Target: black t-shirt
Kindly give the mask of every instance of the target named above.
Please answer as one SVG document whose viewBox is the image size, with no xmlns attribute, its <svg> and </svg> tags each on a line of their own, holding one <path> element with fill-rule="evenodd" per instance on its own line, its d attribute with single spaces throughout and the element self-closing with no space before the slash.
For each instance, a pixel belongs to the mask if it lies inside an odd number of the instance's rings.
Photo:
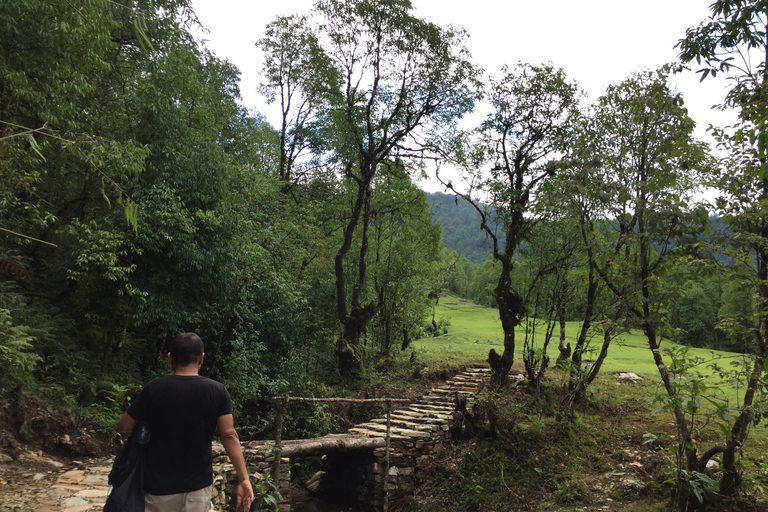
<svg viewBox="0 0 768 512">
<path fill-rule="evenodd" d="M 181 376 L 175 375 L 152 380 L 139 392 L 126 413 L 137 421 L 146 421 L 150 434 L 145 467 L 145 494 L 163 495 L 190 492 L 212 485 L 212 456 L 211 445 L 218 417 L 232 413 L 231 399 L 223 384 L 201 376 Z"/>
</svg>

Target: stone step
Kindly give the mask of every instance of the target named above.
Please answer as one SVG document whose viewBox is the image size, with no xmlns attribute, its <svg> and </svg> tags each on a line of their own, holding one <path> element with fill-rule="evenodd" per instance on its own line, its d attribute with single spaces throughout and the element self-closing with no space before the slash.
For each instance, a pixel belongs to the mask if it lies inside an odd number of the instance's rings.
<svg viewBox="0 0 768 512">
<path fill-rule="evenodd" d="M 432 396 L 449 395 L 453 395 L 457 392 L 460 396 L 465 395 L 472 395 L 473 393 L 469 391 L 462 390 L 440 389 L 432 389 L 429 394 Z"/>
<path fill-rule="evenodd" d="M 396 415 L 392 414 L 391 419 L 394 420 L 412 422 L 418 424 L 437 424 L 444 423 L 444 420 L 438 418 L 430 417 L 418 416 Z M 386 423 L 386 419 L 382 418 L 378 418 L 370 421 L 373 422 L 382 422 Z"/>
<path fill-rule="evenodd" d="M 400 422 L 390 422 L 390 431 L 396 428 L 410 430 L 419 430 L 423 432 L 437 432 L 440 428 L 440 424 L 436 423 L 414 423 L 407 421 L 402 421 Z M 382 420 L 378 418 L 370 422 L 376 425 L 380 425 L 386 429 L 387 428 L 387 424 L 386 420 Z"/>
<path fill-rule="evenodd" d="M 430 427 L 420 430 L 397 427 L 390 427 L 390 433 L 393 434 L 411 437 L 431 437 L 431 431 L 434 430 Z M 386 433 L 386 425 L 375 423 L 365 423 L 357 426 L 357 428 L 363 428 L 370 431 Z"/>
<path fill-rule="evenodd" d="M 437 419 L 443 421 L 451 421 L 454 413 L 441 413 L 426 411 L 421 411 L 417 409 L 414 409 L 413 412 L 422 415 L 419 417 L 426 418 L 430 418 Z"/>
<path fill-rule="evenodd" d="M 411 421 L 402 420 L 398 420 L 392 419 L 390 423 L 392 427 L 393 426 L 408 428 L 408 429 L 415 430 L 436 431 L 440 424 L 440 422 L 434 423 L 419 423 Z M 386 426 L 386 419 L 377 418 L 371 421 L 370 423 L 380 424 Z"/>
<path fill-rule="evenodd" d="M 420 430 L 414 430 L 399 428 L 390 428 L 390 437 L 394 439 L 396 435 L 400 439 L 423 438 L 431 438 L 432 436 L 431 432 Z M 387 426 L 373 423 L 367 423 L 349 430 L 352 432 L 367 432 L 369 437 L 386 437 L 386 427 Z"/>
<path fill-rule="evenodd" d="M 479 387 L 479 385 L 455 384 L 457 385 L 447 386 L 443 388 L 439 388 L 442 390 L 454 392 L 459 391 L 475 392 Z"/>
<path fill-rule="evenodd" d="M 386 437 L 386 432 L 384 432 L 368 429 L 355 427 L 348 430 L 349 434 L 357 434 L 363 437 L 371 438 L 374 437 Z M 396 440 L 410 440 L 411 436 L 407 436 L 396 433 L 390 433 L 390 438 Z"/>
<path fill-rule="evenodd" d="M 415 403 L 406 408 L 401 412 L 416 412 L 420 414 L 440 414 L 444 415 L 453 413 L 455 411 L 455 407 L 453 406 L 450 407 L 436 408 Z"/>
<path fill-rule="evenodd" d="M 410 406 L 417 406 L 425 410 L 431 410 L 439 412 L 442 411 L 450 411 L 454 410 L 455 404 L 451 403 L 452 404 L 444 404 L 424 403 L 416 402 Z"/>
<path fill-rule="evenodd" d="M 453 405 L 454 401 L 452 398 L 443 396 L 436 396 L 424 395 L 417 400 L 417 402 L 428 402 L 436 404 Z"/>
</svg>

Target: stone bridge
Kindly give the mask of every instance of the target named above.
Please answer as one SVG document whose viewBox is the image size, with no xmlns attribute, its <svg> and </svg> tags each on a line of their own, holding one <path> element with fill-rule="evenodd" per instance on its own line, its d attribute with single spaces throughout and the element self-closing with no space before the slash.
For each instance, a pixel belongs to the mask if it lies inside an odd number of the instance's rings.
<svg viewBox="0 0 768 512">
<path fill-rule="evenodd" d="M 318 439 L 282 441 L 279 465 L 275 465 L 275 443 L 253 442 L 243 444 L 249 471 L 260 474 L 276 473 L 279 490 L 284 499 L 279 508 L 284 511 L 290 510 L 290 461 L 313 455 L 324 455 L 323 473 L 316 475 L 316 485 L 321 493 L 339 496 L 356 497 L 355 506 L 368 510 L 386 510 L 407 500 L 424 476 L 434 457 L 441 449 L 442 443 L 451 442 L 451 426 L 455 424 L 457 399 L 471 397 L 480 391 L 490 376 L 490 370 L 486 368 L 473 368 L 463 371 L 409 405 L 392 411 L 389 418 L 380 418 L 354 426 L 345 434 L 331 435 Z M 215 475 L 213 508 L 218 511 L 230 510 L 229 490 L 234 487 L 235 475 L 221 445 L 214 445 L 214 471 Z"/>
</svg>

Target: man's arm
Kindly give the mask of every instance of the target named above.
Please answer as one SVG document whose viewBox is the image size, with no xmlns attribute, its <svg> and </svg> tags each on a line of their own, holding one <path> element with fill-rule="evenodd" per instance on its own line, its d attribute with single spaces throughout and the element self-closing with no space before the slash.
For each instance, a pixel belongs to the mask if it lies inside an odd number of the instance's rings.
<svg viewBox="0 0 768 512">
<path fill-rule="evenodd" d="M 229 458 L 235 469 L 239 484 L 237 488 L 237 506 L 243 505 L 243 511 L 248 511 L 254 498 L 254 494 L 248 473 L 246 467 L 244 458 L 238 435 L 234 427 L 232 414 L 218 416 L 217 422 L 222 443 Z"/>
<path fill-rule="evenodd" d="M 119 433 L 130 433 L 138 422 L 130 416 L 125 411 L 117 423 L 117 429 Z"/>
</svg>

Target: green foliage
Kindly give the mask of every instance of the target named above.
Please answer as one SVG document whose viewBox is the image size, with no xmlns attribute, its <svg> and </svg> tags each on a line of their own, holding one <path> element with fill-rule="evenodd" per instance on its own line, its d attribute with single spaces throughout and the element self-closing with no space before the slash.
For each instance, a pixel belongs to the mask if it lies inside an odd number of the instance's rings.
<svg viewBox="0 0 768 512">
<path fill-rule="evenodd" d="M 700 421 L 708 421 L 714 418 L 727 422 L 732 420 L 728 405 L 728 401 L 717 383 L 713 382 L 712 372 L 703 370 L 705 365 L 716 370 L 719 368 L 716 362 L 719 358 L 707 361 L 701 355 L 695 355 L 689 347 L 683 346 L 671 346 L 660 349 L 667 361 L 666 366 L 672 378 L 674 394 L 660 394 L 653 401 L 660 406 L 652 412 L 664 411 L 673 412 L 678 409 L 684 412 L 689 418 L 689 427 L 695 436 L 702 427 Z M 683 436 L 679 436 L 680 443 L 688 442 Z M 682 453 L 684 446 L 680 446 L 677 453 Z M 712 407 L 704 407 L 706 403 Z"/>
<path fill-rule="evenodd" d="M 745 481 L 748 491 L 758 495 L 764 495 L 768 489 L 768 466 L 762 459 L 756 460 L 752 460 L 745 458 L 742 463 L 744 467 Z"/>
<path fill-rule="evenodd" d="M 0 396 L 15 386 L 29 380 L 29 376 L 41 359 L 39 355 L 31 351 L 34 338 L 29 334 L 30 330 L 28 326 L 15 324 L 8 309 L 0 308 L 0 362 L 5 370 L 0 378 Z"/>
<path fill-rule="evenodd" d="M 720 171 L 709 182 L 721 191 L 716 204 L 729 231 L 716 248 L 731 257 L 734 263 L 728 270 L 734 281 L 756 292 L 755 315 L 746 322 L 727 319 L 722 323 L 739 343 L 751 336 L 752 341 L 749 345 L 754 356 L 748 379 L 748 387 L 732 430 L 725 434 L 727 440 L 720 491 L 729 497 L 738 493 L 740 481 L 736 456 L 747 437 L 749 425 L 755 420 L 756 402 L 760 397 L 765 361 L 768 350 L 768 335 L 765 315 L 768 308 L 768 252 L 765 244 L 768 222 L 765 197 L 768 190 L 765 162 L 768 149 L 768 126 L 765 66 L 764 2 L 758 1 L 745 1 L 719 0 L 711 5 L 711 16 L 697 27 L 689 29 L 679 44 L 681 60 L 686 63 L 696 60 L 703 78 L 721 72 L 731 74 L 731 85 L 725 97 L 724 105 L 738 110 L 739 122 L 734 128 L 713 129 L 714 136 L 725 153 Z M 737 57 L 754 54 L 759 57 L 738 62 Z"/>
<path fill-rule="evenodd" d="M 717 425 L 720 434 L 727 439 L 738 425 L 740 409 L 732 405 L 739 400 L 731 401 L 723 391 L 724 385 L 739 390 L 750 377 L 751 367 L 742 360 L 731 360 L 732 371 L 722 368 L 717 357 L 707 362 L 703 357 L 693 354 L 690 347 L 677 346 L 662 349 L 668 361 L 667 368 L 672 377 L 673 393 L 659 394 L 653 401 L 659 405 L 655 412 L 663 410 L 676 414 L 684 414 L 685 421 L 676 420 L 677 431 L 671 451 L 675 458 L 677 471 L 676 487 L 680 502 L 687 502 L 686 496 L 693 496 L 699 503 L 703 503 L 706 495 L 711 495 L 719 489 L 719 483 L 703 472 L 708 459 L 699 460 L 698 455 L 709 457 L 724 450 L 720 448 L 708 456 L 698 440 L 711 421 Z M 752 414 L 758 423 L 764 403 L 760 400 L 754 404 Z M 659 438 L 652 434 L 645 434 L 644 443 L 654 442 Z M 705 363 L 710 371 L 704 373 L 701 368 Z M 720 381 L 715 380 L 719 375 Z"/>
<path fill-rule="evenodd" d="M 95 401 L 86 407 L 82 408 L 77 408 L 77 418 L 81 423 L 88 424 L 94 433 L 104 439 L 109 439 L 113 437 L 116 424 L 129 404 L 125 398 L 128 394 L 130 389 L 128 386 L 123 386 L 109 382 L 101 382 L 98 388 Z"/>
<path fill-rule="evenodd" d="M 283 499 L 277 485 L 270 475 L 266 474 L 264 475 L 251 475 L 251 481 L 254 492 L 254 503 L 253 507 L 257 510 L 266 509 L 276 509 L 279 502 Z"/>
<path fill-rule="evenodd" d="M 724 332 L 717 328 L 717 321 L 719 313 L 723 308 L 723 300 L 737 300 L 733 294 L 724 297 L 722 279 L 712 275 L 703 275 L 694 268 L 682 266 L 673 269 L 666 277 L 669 289 L 673 291 L 676 300 L 670 300 L 667 307 L 669 322 L 677 330 L 675 338 L 679 343 L 699 347 L 731 350 L 735 348 Z"/>
<path fill-rule="evenodd" d="M 387 354 L 396 343 L 402 351 L 408 348 L 412 340 L 421 336 L 422 325 L 432 305 L 429 293 L 435 289 L 440 267 L 438 261 L 440 229 L 438 225 L 432 224 L 424 193 L 416 188 L 407 176 L 388 176 L 380 180 L 371 199 L 372 207 L 370 226 L 370 250 L 374 261 L 369 270 L 379 310 L 371 325 L 372 336 L 383 354 Z"/>
<path fill-rule="evenodd" d="M 55 343 L 66 343 L 68 325 L 64 322 L 50 317 L 39 305 L 32 302 L 17 287 L 6 281 L 0 281 L 0 333 L 0 357 L 3 361 L 3 367 L 7 369 L 0 377 L 0 396 L 4 395 L 15 386 L 21 386 L 26 389 L 35 389 L 35 375 L 41 370 L 47 374 L 50 364 L 49 356 L 52 352 L 49 348 Z M 59 375 L 52 375 L 52 380 Z"/>
<path fill-rule="evenodd" d="M 499 266 L 493 256 L 489 256 L 480 266 L 476 268 L 472 277 L 469 298 L 479 305 L 489 307 L 495 307 L 496 303 L 494 294 L 494 290 L 498 283 L 499 273 Z"/>
<path fill-rule="evenodd" d="M 579 503 L 589 496 L 592 490 L 588 483 L 584 481 L 584 479 L 579 476 L 572 476 L 572 477 L 558 484 L 558 485 L 553 494 L 554 501 L 559 504 L 564 504 Z"/>
<path fill-rule="evenodd" d="M 594 493 L 582 476 L 587 464 L 588 454 L 594 445 L 597 432 L 594 426 L 579 422 L 575 426 L 553 421 L 542 401 L 535 401 L 528 395 L 517 393 L 501 395 L 497 394 L 484 397 L 493 408 L 497 437 L 490 436 L 491 431 L 486 428 L 477 430 L 482 434 L 460 443 L 451 450 L 446 451 L 429 476 L 431 493 L 421 504 L 411 509 L 420 511 L 443 510 L 489 510 L 496 511 L 544 506 L 545 500 L 565 505 L 589 500 Z"/>
<path fill-rule="evenodd" d="M 238 70 L 200 47 L 186 29 L 196 23 L 188 2 L 172 0 L 124 5 L 101 1 L 49 2 L 31 0 L 1 6 L 0 71 L 6 79 L 0 89 L 0 174 L 9 179 L 0 180 L 0 224 L 21 236 L 4 235 L 3 252 L 27 268 L 22 293 L 37 300 L 22 307 L 0 305 L 14 327 L 7 331 L 7 355 L 13 358 L 13 382 L 21 371 L 48 396 L 72 405 L 79 402 L 90 415 L 104 418 L 104 429 L 122 405 L 100 398 L 109 386 L 139 383 L 166 372 L 162 355 L 171 336 L 182 330 L 197 330 L 204 338 L 208 353 L 206 372 L 233 385 L 237 406 L 255 401 L 261 391 L 280 387 L 280 363 L 298 343 L 318 339 L 309 329 L 326 321 L 310 313 L 304 293 L 314 283 L 296 279 L 297 270 L 315 257 L 284 242 L 287 232 L 296 245 L 313 236 L 300 229 L 305 212 L 288 211 L 275 195 L 280 186 L 274 183 L 275 133 L 261 117 L 249 117 L 237 103 Z M 259 381 L 255 390 L 246 383 Z"/>
</svg>

